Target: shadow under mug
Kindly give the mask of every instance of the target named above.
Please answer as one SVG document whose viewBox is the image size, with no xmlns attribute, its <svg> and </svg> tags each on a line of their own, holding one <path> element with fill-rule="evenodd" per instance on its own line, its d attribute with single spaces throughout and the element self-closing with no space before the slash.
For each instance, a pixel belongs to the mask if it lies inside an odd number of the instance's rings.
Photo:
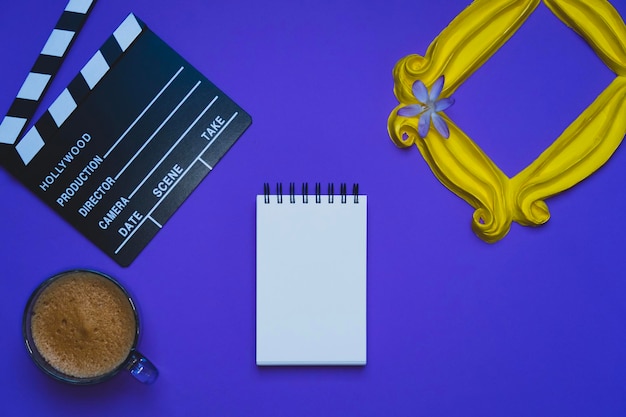
<svg viewBox="0 0 626 417">
<path fill-rule="evenodd" d="M 26 346 L 31 358 L 40 369 L 57 380 L 76 385 L 86 385 L 98 383 L 109 379 L 123 369 L 127 369 L 137 380 L 147 384 L 153 383 L 158 378 L 158 369 L 136 349 L 139 337 L 139 317 L 135 304 L 127 291 L 114 278 L 99 272 L 81 269 L 62 272 L 48 279 L 38 286 L 28 300 L 23 317 L 23 335 Z M 90 328 L 85 322 L 95 322 L 97 326 L 102 324 L 106 327 L 109 319 L 106 307 L 101 306 L 114 303 L 121 317 L 111 318 L 111 324 L 126 320 L 127 334 L 123 350 L 117 352 L 117 356 L 123 359 L 95 374 L 84 375 L 78 372 L 60 370 L 59 359 L 69 355 L 65 352 L 57 352 L 64 349 L 63 344 L 70 346 L 71 356 L 77 352 L 82 355 L 83 350 L 97 351 L 103 346 L 95 346 L 103 343 L 109 346 L 120 341 L 102 340 L 107 333 L 96 327 Z M 100 289 L 90 294 L 83 294 L 90 291 L 85 280 L 92 280 Z M 37 328 L 52 326 L 44 332 L 33 329 L 33 322 Z M 85 363 L 90 363 L 92 359 L 85 357 L 79 360 Z M 46 320 L 34 316 L 50 314 Z M 70 287 L 58 290 L 60 284 Z M 90 333 L 100 331 L 97 337 Z M 91 312 L 87 311 L 92 307 L 96 309 Z M 54 294 L 54 287 L 59 294 Z M 38 324 L 37 320 L 46 324 Z M 37 336 L 40 332 L 45 336 Z M 56 295 L 60 296 L 55 300 Z"/>
</svg>

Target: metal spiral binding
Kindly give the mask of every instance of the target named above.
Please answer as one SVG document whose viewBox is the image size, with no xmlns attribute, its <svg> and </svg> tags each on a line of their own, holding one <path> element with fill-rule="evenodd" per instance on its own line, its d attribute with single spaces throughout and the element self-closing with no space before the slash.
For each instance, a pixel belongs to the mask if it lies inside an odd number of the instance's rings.
<svg viewBox="0 0 626 417">
<path fill-rule="evenodd" d="M 302 186 L 302 193 L 303 203 L 306 204 L 308 203 L 308 183 L 303 183 Z"/>
<path fill-rule="evenodd" d="M 348 191 L 346 183 L 341 183 L 339 197 L 340 195 L 341 204 L 346 204 L 348 200 Z M 296 185 L 292 181 L 289 185 L 289 204 L 296 204 Z M 309 188 L 308 183 L 302 183 L 301 191 L 302 197 L 302 203 L 308 204 L 309 200 Z M 279 205 L 283 203 L 283 190 L 282 183 L 276 183 L 276 201 Z M 271 188 L 269 183 L 264 183 L 264 204 L 270 204 Z M 359 187 L 358 183 L 354 183 L 352 187 L 353 203 L 358 204 L 359 202 Z M 315 203 L 321 203 L 322 194 L 321 193 L 321 183 L 317 182 L 315 185 Z M 334 203 L 334 183 L 329 183 L 327 188 L 328 192 L 328 203 Z"/>
<path fill-rule="evenodd" d="M 277 188 L 276 186 L 277 194 L 277 203 L 282 204 L 282 183 L 277 183 Z"/>
<path fill-rule="evenodd" d="M 269 183 L 264 183 L 264 200 L 265 204 L 271 203 L 270 202 L 270 187 Z"/>
</svg>

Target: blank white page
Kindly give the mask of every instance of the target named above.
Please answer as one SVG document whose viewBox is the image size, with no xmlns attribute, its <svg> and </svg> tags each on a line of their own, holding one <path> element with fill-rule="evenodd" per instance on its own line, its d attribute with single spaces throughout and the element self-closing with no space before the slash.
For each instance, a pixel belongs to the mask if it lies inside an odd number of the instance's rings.
<svg viewBox="0 0 626 417">
<path fill-rule="evenodd" d="M 334 196 L 334 203 L 329 203 L 327 196 L 321 196 L 321 202 L 317 203 L 314 195 L 308 197 L 308 203 L 303 202 L 302 196 L 295 196 L 295 202 L 291 202 L 289 196 L 284 196 L 281 204 L 273 194 L 267 204 L 263 195 L 257 197 L 256 284 L 256 365 L 364 365 L 366 361 L 366 275 L 367 253 L 367 196 L 358 195 L 358 204 L 354 200 L 354 196 L 348 195 L 344 204 L 339 196 Z"/>
</svg>

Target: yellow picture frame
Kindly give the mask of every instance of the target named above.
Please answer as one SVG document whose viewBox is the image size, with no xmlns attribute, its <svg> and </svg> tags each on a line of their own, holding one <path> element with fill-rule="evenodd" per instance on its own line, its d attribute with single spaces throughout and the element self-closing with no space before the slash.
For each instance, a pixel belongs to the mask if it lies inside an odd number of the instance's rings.
<svg viewBox="0 0 626 417">
<path fill-rule="evenodd" d="M 469 203 L 474 209 L 472 227 L 477 236 L 491 244 L 505 237 L 513 222 L 528 226 L 538 226 L 549 220 L 550 213 L 544 200 L 579 183 L 601 167 L 612 155 L 626 135 L 626 25 L 617 11 L 607 0 L 543 0 L 544 4 L 564 23 L 582 36 L 599 57 L 617 76 L 614 80 L 563 132 L 538 158 L 510 179 L 442 110 L 439 114 L 449 127 L 449 137 L 445 138 L 435 129 L 430 129 L 424 137 L 420 137 L 415 117 L 402 116 L 397 113 L 405 106 L 413 107 L 420 102 L 413 93 L 413 85 L 419 80 L 430 89 L 440 77 L 445 76 L 445 82 L 439 96 L 443 98 L 450 97 L 459 86 L 497 51 L 521 26 L 537 7 L 541 0 L 477 0 L 460 13 L 432 42 L 424 56 L 414 54 L 402 58 L 394 68 L 394 94 L 400 103 L 388 117 L 388 131 L 391 139 L 398 147 L 407 148 L 415 144 L 435 175 L 446 187 Z"/>
</svg>

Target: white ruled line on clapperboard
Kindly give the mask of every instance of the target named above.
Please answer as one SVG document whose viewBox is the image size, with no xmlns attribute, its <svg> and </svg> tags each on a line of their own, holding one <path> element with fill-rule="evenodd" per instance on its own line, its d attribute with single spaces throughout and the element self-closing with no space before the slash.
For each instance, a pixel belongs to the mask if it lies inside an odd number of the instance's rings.
<svg viewBox="0 0 626 417">
<path fill-rule="evenodd" d="M 113 177 L 117 180 L 139 155 L 161 130 L 166 124 L 187 100 L 198 87 L 202 83 L 199 80 L 194 86 L 187 94 L 168 115 L 152 134 L 148 138 L 139 150 L 133 155 L 125 166 Z M 214 103 L 217 98 L 217 95 L 206 109 L 207 110 Z M 205 113 L 203 111 L 202 115 Z M 187 130 L 185 134 L 188 132 Z M 134 194 L 134 192 L 130 194 Z"/>
<path fill-rule="evenodd" d="M 164 199 L 158 201 L 152 209 L 147 213 L 147 218 L 154 222 L 160 229 L 162 226 L 150 216 L 155 211 Z M 119 252 L 131 238 L 135 231 L 139 229 L 145 220 L 142 220 L 138 226 L 122 243 L 116 250 L 115 253 Z M 183 179 L 190 169 L 190 167 L 181 173 L 177 182 L 164 194 L 163 198 L 167 197 L 167 196 L 179 181 Z M 223 130 L 220 130 L 215 137 L 210 140 L 202 151 L 203 154 L 219 136 Z M 202 163 L 210 170 L 214 169 L 198 155 L 194 161 L 194 163 Z M 238 113 L 236 112 L 225 122 L 224 129 L 237 117 Z M 140 185 L 140 187 L 144 183 L 147 178 Z M 207 106 L 206 111 L 211 106 Z M 182 139 L 182 135 L 177 143 Z M 201 117 L 199 116 L 196 122 Z M 164 157 L 159 163 L 166 157 Z"/>
<path fill-rule="evenodd" d="M 136 193 L 145 183 L 150 177 L 170 154 L 188 133 L 197 123 L 210 107 L 214 104 L 218 97 L 216 95 L 213 100 L 208 104 L 200 114 L 188 128 L 182 133 L 178 139 L 168 151 L 163 156 L 155 165 L 152 169 L 143 179 L 137 186 L 127 197 L 132 198 Z M 123 170 L 119 172 L 115 178 L 116 179 L 121 175 L 123 171 L 128 165 L 126 165 Z M 204 162 L 207 167 L 212 170 L 213 169 L 208 163 Z M 219 135 L 220 131 L 215 137 L 215 140 Z M 181 177 L 185 175 L 183 174 Z"/>
<path fill-rule="evenodd" d="M 148 104 L 145 108 L 133 122 L 129 126 L 126 130 L 115 142 L 108 151 L 104 155 L 105 159 L 117 146 L 126 136 L 137 123 L 146 113 L 154 104 L 159 98 L 178 76 L 182 72 L 184 68 L 182 65 L 176 72 L 168 81 L 165 85 Z"/>
<path fill-rule="evenodd" d="M 252 122 L 247 113 L 154 34 L 132 13 L 126 18 L 32 127 L 23 134 L 46 89 L 95 3 L 89 0 L 71 0 L 65 10 L 0 127 L 0 162 L 39 197 L 121 265 L 130 264 L 201 181 L 211 171 Z"/>
</svg>

